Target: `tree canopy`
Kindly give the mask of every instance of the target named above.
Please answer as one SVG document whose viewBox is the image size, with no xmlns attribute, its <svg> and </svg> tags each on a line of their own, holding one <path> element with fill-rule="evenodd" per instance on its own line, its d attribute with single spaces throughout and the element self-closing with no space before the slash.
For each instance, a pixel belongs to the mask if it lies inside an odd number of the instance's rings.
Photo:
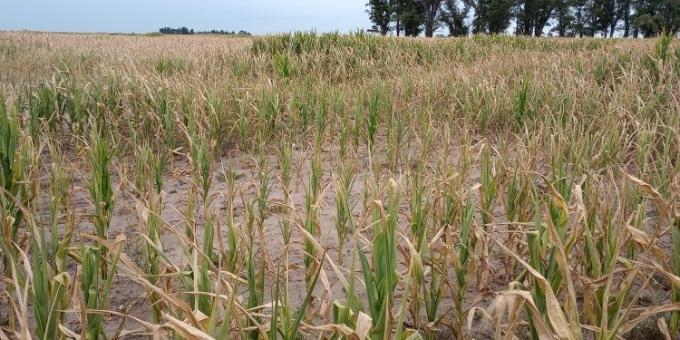
<svg viewBox="0 0 680 340">
<path fill-rule="evenodd" d="M 472 33 L 498 34 L 507 32 L 512 27 L 515 34 L 539 36 L 546 34 L 561 36 L 594 36 L 613 37 L 617 32 L 624 37 L 634 36 L 651 37 L 665 31 L 677 35 L 680 31 L 680 0 L 369 0 L 367 4 L 367 12 L 372 23 L 371 31 L 384 35 L 391 34 L 413 36 L 423 34 L 427 37 L 432 37 L 439 28 L 447 28 L 449 36 L 460 36 Z"/>
<path fill-rule="evenodd" d="M 230 35 L 234 35 L 249 36 L 252 34 L 243 30 L 238 31 L 234 31 L 216 30 L 215 29 L 208 31 L 196 31 L 192 28 L 182 27 L 174 28 L 168 27 L 164 27 L 159 29 L 159 32 L 162 34 L 190 35 L 195 34 L 207 34 Z"/>
</svg>

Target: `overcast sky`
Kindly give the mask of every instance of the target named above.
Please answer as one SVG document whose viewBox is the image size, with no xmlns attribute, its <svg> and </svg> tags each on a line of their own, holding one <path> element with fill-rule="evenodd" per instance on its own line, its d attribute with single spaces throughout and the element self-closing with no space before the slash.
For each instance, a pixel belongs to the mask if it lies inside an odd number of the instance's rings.
<svg viewBox="0 0 680 340">
<path fill-rule="evenodd" d="M 168 26 L 175 27 L 184 26 L 198 30 L 222 29 L 227 30 L 245 30 L 257 34 L 274 33 L 314 29 L 320 32 L 336 31 L 345 32 L 359 28 L 369 29 L 370 25 L 365 9 L 366 0 L 252 0 L 246 1 L 220 0 L 6 0 L 0 7 L 0 30 L 34 30 L 45 31 L 142 33 L 156 31 L 161 27 Z"/>
</svg>

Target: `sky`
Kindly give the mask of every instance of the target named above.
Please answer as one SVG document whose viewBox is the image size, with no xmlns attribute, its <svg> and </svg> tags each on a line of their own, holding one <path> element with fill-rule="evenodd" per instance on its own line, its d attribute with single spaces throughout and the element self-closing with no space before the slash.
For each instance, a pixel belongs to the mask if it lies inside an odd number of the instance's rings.
<svg viewBox="0 0 680 340">
<path fill-rule="evenodd" d="M 198 30 L 244 30 L 256 34 L 277 33 L 313 29 L 319 32 L 339 31 L 348 32 L 358 28 L 369 29 L 370 25 L 365 9 L 366 0 L 249 0 L 243 1 L 227 0 L 33 0 L 2 0 L 0 15 L 0 30 L 26 30 L 64 32 L 144 33 L 157 31 L 161 26 L 177 27 L 184 26 Z"/>
</svg>

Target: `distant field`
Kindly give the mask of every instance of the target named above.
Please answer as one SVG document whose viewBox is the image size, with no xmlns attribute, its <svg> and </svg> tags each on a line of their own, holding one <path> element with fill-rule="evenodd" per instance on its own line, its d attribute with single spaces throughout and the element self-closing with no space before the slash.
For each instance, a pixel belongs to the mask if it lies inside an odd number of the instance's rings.
<svg viewBox="0 0 680 340">
<path fill-rule="evenodd" d="M 365 35 L 306 34 L 245 38 L 217 36 L 145 36 L 0 32 L 0 269 L 0 338 L 34 338 L 285 339 L 308 338 L 386 339 L 549 338 L 574 339 L 659 338 L 680 336 L 680 45 L 675 39 L 568 39 L 489 36 L 449 39 L 388 38 Z"/>
</svg>

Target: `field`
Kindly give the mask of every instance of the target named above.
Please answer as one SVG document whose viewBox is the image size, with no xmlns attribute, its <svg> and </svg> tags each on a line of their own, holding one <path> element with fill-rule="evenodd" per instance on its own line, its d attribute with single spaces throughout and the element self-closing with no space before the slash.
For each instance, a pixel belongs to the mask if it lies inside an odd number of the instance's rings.
<svg viewBox="0 0 680 340">
<path fill-rule="evenodd" d="M 251 38 L 208 36 L 144 36 L 0 32 L 0 338 L 159 339 L 312 339 L 446 339 L 450 338 L 561 339 L 678 338 L 680 331 L 680 43 L 667 36 L 651 39 L 566 39 L 489 36 L 449 39 L 385 38 L 359 33 L 348 35 L 303 33 Z"/>
</svg>

